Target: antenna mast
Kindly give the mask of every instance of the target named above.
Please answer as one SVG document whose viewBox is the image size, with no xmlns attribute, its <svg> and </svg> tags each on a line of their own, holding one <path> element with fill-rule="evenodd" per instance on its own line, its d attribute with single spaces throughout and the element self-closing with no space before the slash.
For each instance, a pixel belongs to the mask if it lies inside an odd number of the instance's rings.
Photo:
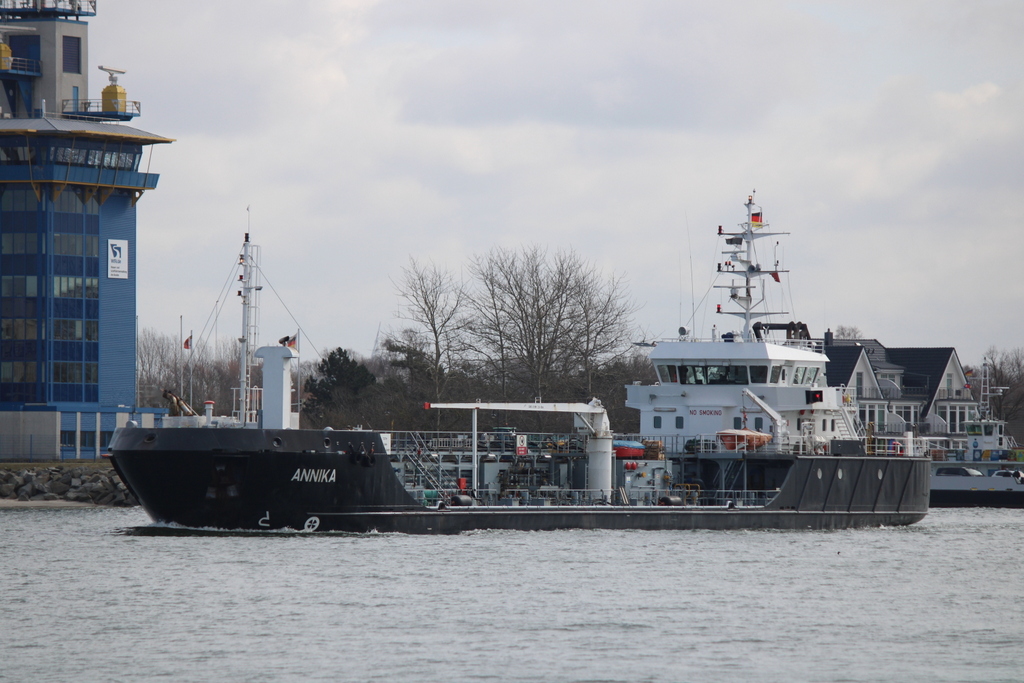
<svg viewBox="0 0 1024 683">
<path fill-rule="evenodd" d="M 743 277 L 742 281 L 734 280 L 728 285 L 714 285 L 719 289 L 730 289 L 730 300 L 739 307 L 740 311 L 726 311 L 719 305 L 717 313 L 735 315 L 744 319 L 742 338 L 746 341 L 754 341 L 752 330 L 752 323 L 755 318 L 785 314 L 785 312 L 755 311 L 764 301 L 763 289 L 759 298 L 755 300 L 754 290 L 760 285 L 754 281 L 767 275 L 778 281 L 779 273 L 787 272 L 778 268 L 778 263 L 773 264 L 771 268 L 763 271 L 761 264 L 756 262 L 756 256 L 754 252 L 754 240 L 765 237 L 788 234 L 784 233 L 761 232 L 768 225 L 762 221 L 762 211 L 754 203 L 753 191 L 745 204 L 748 213 L 746 222 L 739 224 L 737 232 L 724 233 L 719 225 L 719 234 L 726 237 L 727 249 L 721 253 L 726 256 L 726 262 L 718 264 L 718 272 L 723 273 L 734 273 Z"/>
<path fill-rule="evenodd" d="M 239 339 L 240 344 L 239 359 L 239 386 L 235 399 L 233 414 L 243 425 L 257 422 L 257 413 L 260 407 L 259 389 L 251 387 L 253 359 L 253 353 L 258 345 L 259 311 L 259 293 L 262 287 L 259 283 L 259 247 L 250 243 L 250 234 L 246 232 L 239 263 L 242 267 L 242 272 L 239 277 L 240 289 L 238 293 L 242 300 L 242 335 Z"/>
</svg>

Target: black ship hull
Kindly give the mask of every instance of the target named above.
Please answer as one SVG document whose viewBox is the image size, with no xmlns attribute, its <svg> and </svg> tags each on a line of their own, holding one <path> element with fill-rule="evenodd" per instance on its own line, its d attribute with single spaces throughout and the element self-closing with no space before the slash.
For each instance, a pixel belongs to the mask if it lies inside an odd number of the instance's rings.
<svg viewBox="0 0 1024 683">
<path fill-rule="evenodd" d="M 448 534 L 481 529 L 539 530 L 576 529 L 682 530 L 697 529 L 828 529 L 911 524 L 922 519 L 928 510 L 929 461 L 909 458 L 793 456 L 793 464 L 778 494 L 764 507 L 654 506 L 522 506 L 424 507 L 407 492 L 396 475 L 378 434 L 364 431 L 333 431 L 183 428 L 153 429 L 120 429 L 111 445 L 112 461 L 122 479 L 154 521 L 190 527 L 247 530 L 274 529 L 355 532 L 397 532 L 419 534 Z"/>
</svg>

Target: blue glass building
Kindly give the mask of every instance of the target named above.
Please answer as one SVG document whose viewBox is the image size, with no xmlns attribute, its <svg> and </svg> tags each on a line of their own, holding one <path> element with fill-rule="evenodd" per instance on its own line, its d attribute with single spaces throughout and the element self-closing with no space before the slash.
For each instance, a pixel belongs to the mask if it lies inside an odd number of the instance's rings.
<svg viewBox="0 0 1024 683">
<path fill-rule="evenodd" d="M 136 203 L 145 191 L 156 188 L 158 176 L 140 169 L 146 146 L 172 141 L 126 125 L 139 113 L 139 103 L 129 102 L 115 78 L 124 71 L 102 67 L 111 77 L 101 100 L 88 100 L 87 17 L 95 15 L 96 0 L 0 0 L 0 81 L 4 91 L 0 98 L 0 460 L 96 458 L 114 430 L 132 418 L 148 423 L 153 417 L 135 410 L 136 328 Z"/>
</svg>

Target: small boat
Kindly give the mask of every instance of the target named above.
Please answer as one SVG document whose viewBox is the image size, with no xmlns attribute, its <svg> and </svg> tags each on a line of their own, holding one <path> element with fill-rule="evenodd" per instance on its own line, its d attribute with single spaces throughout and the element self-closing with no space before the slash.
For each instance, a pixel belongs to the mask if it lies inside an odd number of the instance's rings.
<svg viewBox="0 0 1024 683">
<path fill-rule="evenodd" d="M 623 459 L 638 459 L 644 457 L 646 446 L 642 442 L 625 440 L 613 440 L 613 448 L 616 458 Z"/>
<path fill-rule="evenodd" d="M 725 449 L 732 451 L 739 450 L 750 451 L 754 451 L 763 446 L 771 441 L 773 437 L 770 433 L 764 433 L 748 429 L 729 429 L 717 432 L 717 436 Z"/>
</svg>

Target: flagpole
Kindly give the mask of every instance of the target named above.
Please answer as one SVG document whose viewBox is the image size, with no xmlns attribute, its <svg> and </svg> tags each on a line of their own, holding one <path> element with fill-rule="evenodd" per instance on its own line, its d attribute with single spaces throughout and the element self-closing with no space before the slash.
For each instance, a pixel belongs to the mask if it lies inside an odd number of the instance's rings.
<svg viewBox="0 0 1024 683">
<path fill-rule="evenodd" d="M 193 388 L 194 365 L 193 348 L 193 330 L 190 329 L 189 346 L 189 366 L 190 370 L 189 401 L 189 405 L 194 405 Z"/>
<path fill-rule="evenodd" d="M 182 350 L 184 344 L 183 327 L 183 315 L 179 315 L 179 343 L 177 355 L 177 360 L 179 379 L 178 391 L 182 393 L 183 383 L 183 370 L 181 362 Z"/>
</svg>

